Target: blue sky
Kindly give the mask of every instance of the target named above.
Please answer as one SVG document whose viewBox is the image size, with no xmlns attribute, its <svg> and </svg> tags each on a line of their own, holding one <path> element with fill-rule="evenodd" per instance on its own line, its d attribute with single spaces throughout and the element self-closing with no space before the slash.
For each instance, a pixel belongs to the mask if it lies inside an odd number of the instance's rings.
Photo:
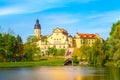
<svg viewBox="0 0 120 80">
<path fill-rule="evenodd" d="M 109 37 L 109 33 L 111 29 L 112 24 L 119 20 L 120 20 L 120 0 L 0 0 L 0 26 L 2 27 L 2 31 L 6 32 L 10 29 L 14 31 L 15 35 L 19 34 L 23 39 L 24 43 L 25 42 L 27 37 L 34 34 L 34 25 L 37 17 L 39 20 L 41 25 L 42 31 L 42 35 L 48 35 L 52 33 L 52 30 L 58 27 L 60 27 L 66 29 L 69 33 L 70 35 L 74 36 L 77 32 L 82 33 L 98 33 L 101 37 L 105 39 L 108 37 Z"/>
</svg>

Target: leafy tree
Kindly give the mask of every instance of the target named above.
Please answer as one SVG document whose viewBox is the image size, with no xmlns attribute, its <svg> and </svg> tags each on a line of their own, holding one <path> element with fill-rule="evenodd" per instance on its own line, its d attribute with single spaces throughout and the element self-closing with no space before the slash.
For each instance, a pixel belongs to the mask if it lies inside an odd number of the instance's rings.
<svg viewBox="0 0 120 80">
<path fill-rule="evenodd" d="M 48 40 L 47 42 L 47 37 L 46 36 L 42 36 L 42 42 L 46 44 L 47 44 Z"/>
<path fill-rule="evenodd" d="M 93 64 L 96 64 L 103 65 L 104 63 L 105 58 L 105 54 L 103 52 L 103 44 L 100 39 L 96 39 L 96 40 L 91 48 L 90 52 L 91 50 L 90 55 L 91 53 L 91 59 L 90 60 L 92 61 L 89 61 Z"/>
<path fill-rule="evenodd" d="M 3 54 L 5 53 L 4 50 L 4 45 L 3 36 L 1 32 L 0 34 L 0 61 L 2 61 L 5 55 Z"/>
<path fill-rule="evenodd" d="M 73 63 L 78 64 L 79 62 L 78 58 L 76 57 L 78 56 L 74 56 L 73 59 Z"/>
<path fill-rule="evenodd" d="M 120 59 L 120 21 L 116 22 L 118 23 L 113 24 L 111 32 L 110 31 L 110 36 L 108 40 L 106 41 L 109 45 L 109 49 L 108 50 L 109 56 L 112 60 L 117 61 L 119 61 Z M 107 50 L 105 51 L 107 52 Z M 106 53 L 106 54 L 107 54 L 108 53 Z"/>
<path fill-rule="evenodd" d="M 83 58 L 87 60 L 88 60 L 89 56 L 88 57 L 89 53 L 90 46 L 85 43 L 80 47 L 80 52 L 83 56 L 81 57 Z"/>
<path fill-rule="evenodd" d="M 8 33 L 6 34 L 0 34 L 0 38 L 1 36 L 0 41 L 1 41 L 0 46 L 0 54 L 2 58 L 2 61 L 15 61 L 15 57 L 14 52 L 15 54 L 15 49 L 16 37 Z"/>
<path fill-rule="evenodd" d="M 64 56 L 65 54 L 65 49 L 58 49 L 55 55 L 58 56 Z"/>
<path fill-rule="evenodd" d="M 103 48 L 103 44 L 100 39 L 96 39 L 92 46 L 90 47 L 87 42 L 87 40 L 84 40 L 83 44 L 80 48 L 80 51 L 82 55 L 84 55 L 85 60 L 92 64 L 93 64 L 97 65 L 95 64 L 103 65 L 104 63 L 105 55 L 104 57 Z"/>
<path fill-rule="evenodd" d="M 6 62 L 15 61 L 21 61 L 22 60 L 22 56 L 21 58 L 23 51 L 22 53 L 23 49 L 22 50 L 23 47 L 22 40 L 20 36 L 18 34 L 17 38 L 15 35 L 14 37 L 14 32 L 10 29 L 9 28 L 8 33 L 6 33 L 0 32 L 0 61 L 8 61 Z"/>
<path fill-rule="evenodd" d="M 16 54 L 15 52 L 16 59 L 17 61 L 21 61 L 23 58 L 23 44 L 22 39 L 18 34 L 16 40 L 17 40 L 16 43 L 15 48 L 16 46 Z"/>
<path fill-rule="evenodd" d="M 50 55 L 50 54 L 54 56 L 56 55 L 57 51 L 58 50 L 54 47 L 50 48 L 49 48 L 47 52 L 48 52 L 48 55 Z"/>
<path fill-rule="evenodd" d="M 29 36 L 27 39 L 27 41 L 24 46 L 24 57 L 25 61 L 31 61 L 35 59 L 33 58 L 37 55 L 38 57 L 40 54 L 40 49 L 37 45 L 38 38 L 37 40 L 37 38 L 33 36 Z"/>
</svg>

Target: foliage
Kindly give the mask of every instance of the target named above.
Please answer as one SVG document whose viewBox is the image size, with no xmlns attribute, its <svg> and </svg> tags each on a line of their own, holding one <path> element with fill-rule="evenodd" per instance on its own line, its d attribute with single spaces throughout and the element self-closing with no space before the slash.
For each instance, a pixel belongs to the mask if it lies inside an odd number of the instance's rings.
<svg viewBox="0 0 120 80">
<path fill-rule="evenodd" d="M 50 48 L 49 48 L 47 52 L 48 52 L 48 55 L 52 55 L 55 56 L 57 52 L 57 49 L 54 47 Z"/>
<path fill-rule="evenodd" d="M 0 33 L 0 61 L 3 62 L 9 62 L 24 61 L 28 61 L 33 60 L 33 59 L 35 55 L 39 56 L 40 52 L 40 50 L 37 46 L 36 44 L 37 38 L 35 37 L 31 37 L 33 36 L 28 37 L 27 42 L 23 45 L 21 37 L 18 35 L 17 36 L 17 37 L 14 36 L 12 32 L 8 32 L 10 33 Z"/>
<path fill-rule="evenodd" d="M 90 46 L 85 43 L 86 44 L 83 44 L 80 48 L 80 53 L 85 56 L 82 57 L 82 59 L 86 59 L 87 60 L 89 56 L 88 57 L 89 53 Z"/>
<path fill-rule="evenodd" d="M 109 60 L 113 60 L 111 61 L 118 62 L 120 59 L 120 21 L 118 21 L 118 22 L 113 24 L 112 27 L 112 29 L 110 33 L 110 37 L 106 40 L 106 44 L 104 44 L 108 46 L 105 46 L 105 50 L 104 50 L 106 55 L 108 59 Z"/>
<path fill-rule="evenodd" d="M 47 42 L 47 36 L 42 36 L 42 42 L 45 44 L 47 44 L 48 40 Z"/>
<path fill-rule="evenodd" d="M 9 33 L 5 34 L 7 33 L 1 33 L 0 36 L 0 54 L 1 58 L 0 56 L 0 61 L 16 61 L 16 45 L 17 41 L 16 37 Z"/>
<path fill-rule="evenodd" d="M 16 43 L 15 48 L 16 46 L 15 51 L 15 55 L 16 61 L 22 61 L 23 55 L 23 43 L 21 37 L 18 35 L 17 34 Z"/>
<path fill-rule="evenodd" d="M 56 54 L 54 55 L 57 56 L 64 56 L 65 54 L 65 49 L 58 49 Z"/>
<path fill-rule="evenodd" d="M 83 60 L 84 60 L 92 64 L 97 65 L 103 65 L 104 64 L 105 54 L 103 52 L 103 44 L 100 39 L 96 39 L 92 46 L 90 47 L 85 40 L 85 43 L 80 47 L 79 51 L 80 49 L 80 52 L 81 56 L 80 56 L 82 61 Z"/>
<path fill-rule="evenodd" d="M 79 57 L 75 56 L 73 58 L 73 63 L 78 64 L 79 62 L 78 58 Z"/>
<path fill-rule="evenodd" d="M 27 61 L 33 61 L 35 56 L 39 56 L 40 54 L 40 49 L 41 48 L 37 47 L 36 42 L 37 44 L 36 40 L 37 42 L 37 38 L 33 36 L 29 36 L 27 39 L 27 41 L 24 46 L 24 60 Z"/>
<path fill-rule="evenodd" d="M 91 48 L 90 53 L 90 60 L 89 61 L 93 64 L 103 65 L 105 60 L 105 54 L 103 52 L 103 43 L 100 43 L 102 42 L 98 39 L 96 39 L 96 40 Z"/>
</svg>

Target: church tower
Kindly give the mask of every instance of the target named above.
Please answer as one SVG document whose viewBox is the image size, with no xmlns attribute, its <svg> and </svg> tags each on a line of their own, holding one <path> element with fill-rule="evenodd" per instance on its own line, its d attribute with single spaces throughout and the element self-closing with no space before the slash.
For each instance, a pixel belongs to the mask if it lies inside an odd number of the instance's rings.
<svg viewBox="0 0 120 80">
<path fill-rule="evenodd" d="M 41 34 L 41 25 L 39 24 L 39 20 L 37 19 L 35 24 L 34 27 L 34 36 L 36 36 L 38 38 Z"/>
</svg>

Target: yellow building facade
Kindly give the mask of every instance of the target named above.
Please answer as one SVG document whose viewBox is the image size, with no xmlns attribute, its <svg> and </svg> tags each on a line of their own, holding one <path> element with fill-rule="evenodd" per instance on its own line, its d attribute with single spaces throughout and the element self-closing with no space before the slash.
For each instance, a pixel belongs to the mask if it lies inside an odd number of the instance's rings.
<svg viewBox="0 0 120 80">
<path fill-rule="evenodd" d="M 66 30 L 61 28 L 57 28 L 52 31 L 52 34 L 46 36 L 42 36 L 41 33 L 41 27 L 39 23 L 39 21 L 37 18 L 36 23 L 34 27 L 34 36 L 35 36 L 40 40 L 37 42 L 37 46 L 40 47 L 41 50 L 44 51 L 48 50 L 48 48 L 56 47 L 54 48 L 59 49 L 67 49 L 69 47 L 73 47 L 73 37 L 69 35 L 67 31 Z"/>
<path fill-rule="evenodd" d="M 34 28 L 34 36 L 35 36 L 40 40 L 37 42 L 37 46 L 40 47 L 41 51 L 45 51 L 49 49 L 48 48 L 56 47 L 54 48 L 59 49 L 66 49 L 70 47 L 80 48 L 84 41 L 85 40 L 87 40 L 89 46 L 93 46 L 92 45 L 97 37 L 98 40 L 99 39 L 101 39 L 102 42 L 102 38 L 99 38 L 101 37 L 97 34 L 88 34 L 78 33 L 73 37 L 69 35 L 69 34 L 65 29 L 59 28 L 54 29 L 50 35 L 44 36 L 41 35 L 41 24 L 40 26 L 39 21 L 37 18 Z"/>
<path fill-rule="evenodd" d="M 103 39 L 97 34 L 90 34 L 80 33 L 76 33 L 75 37 L 74 40 L 75 38 L 76 48 L 79 48 L 85 43 L 90 46 L 92 46 L 96 39 L 98 39 L 102 42 L 100 43 L 103 43 Z"/>
</svg>

